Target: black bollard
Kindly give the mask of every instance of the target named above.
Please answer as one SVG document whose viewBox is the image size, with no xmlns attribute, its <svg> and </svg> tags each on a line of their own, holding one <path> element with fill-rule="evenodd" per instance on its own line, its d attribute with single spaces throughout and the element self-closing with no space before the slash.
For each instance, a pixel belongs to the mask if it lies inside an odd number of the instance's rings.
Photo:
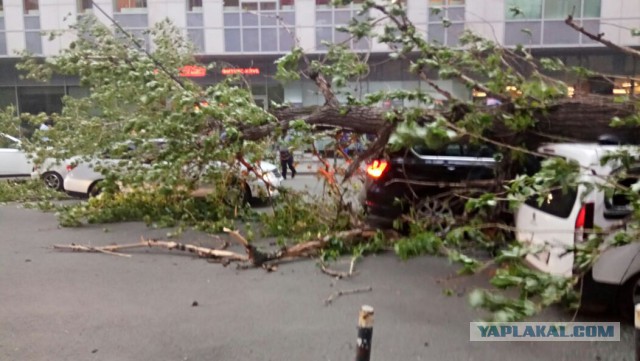
<svg viewBox="0 0 640 361">
<path fill-rule="evenodd" d="M 357 342 L 357 346 L 356 361 L 370 361 L 372 335 L 373 329 L 374 311 L 373 307 L 367 305 L 363 305 L 360 311 L 358 323 Z"/>
<path fill-rule="evenodd" d="M 640 304 L 636 304 L 635 307 L 634 311 L 634 315 L 635 333 L 634 331 L 635 339 L 635 359 L 636 361 L 640 361 Z"/>
</svg>

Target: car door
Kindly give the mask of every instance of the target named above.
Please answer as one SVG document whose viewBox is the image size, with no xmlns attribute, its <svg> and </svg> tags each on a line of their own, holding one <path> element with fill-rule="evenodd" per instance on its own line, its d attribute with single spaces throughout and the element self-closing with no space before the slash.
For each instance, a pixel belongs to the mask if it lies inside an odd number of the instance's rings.
<svg viewBox="0 0 640 361">
<path fill-rule="evenodd" d="M 13 137 L 0 133 L 0 178 L 15 178 L 30 177 L 33 167 L 25 152 L 20 149 L 20 141 Z"/>
</svg>

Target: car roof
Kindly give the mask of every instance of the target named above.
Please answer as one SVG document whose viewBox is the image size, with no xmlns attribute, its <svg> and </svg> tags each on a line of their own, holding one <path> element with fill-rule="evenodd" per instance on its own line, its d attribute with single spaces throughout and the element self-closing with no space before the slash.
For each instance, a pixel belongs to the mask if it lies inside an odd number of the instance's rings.
<svg viewBox="0 0 640 361">
<path fill-rule="evenodd" d="M 596 143 L 548 143 L 538 147 L 538 152 L 546 154 L 562 156 L 577 161 L 582 166 L 600 165 L 600 161 L 603 156 L 607 154 L 623 150 L 628 150 L 631 154 L 638 155 L 638 147 L 622 145 L 603 145 Z"/>
<path fill-rule="evenodd" d="M 15 142 L 20 143 L 22 142 L 19 139 L 4 133 L 1 133 L 0 131 L 0 135 L 5 137 Z"/>
</svg>

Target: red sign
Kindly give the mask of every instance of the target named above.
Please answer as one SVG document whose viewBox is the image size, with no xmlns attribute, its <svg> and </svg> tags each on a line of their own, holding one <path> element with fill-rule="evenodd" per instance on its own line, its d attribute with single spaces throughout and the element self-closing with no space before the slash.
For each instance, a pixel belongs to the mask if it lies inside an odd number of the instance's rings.
<svg viewBox="0 0 640 361">
<path fill-rule="evenodd" d="M 181 68 L 180 67 L 180 71 L 179 76 L 184 77 L 202 77 L 206 76 L 206 68 L 201 66 L 198 66 L 188 65 Z"/>
<path fill-rule="evenodd" d="M 202 77 L 206 76 L 206 68 L 201 66 L 188 65 L 180 68 L 180 71 L 179 76 L 182 77 Z M 158 74 L 158 69 L 154 69 L 154 74 Z"/>
<path fill-rule="evenodd" d="M 223 68 L 221 71 L 223 75 L 235 75 L 239 74 L 244 75 L 259 75 L 260 73 L 260 69 L 258 68 Z"/>
</svg>

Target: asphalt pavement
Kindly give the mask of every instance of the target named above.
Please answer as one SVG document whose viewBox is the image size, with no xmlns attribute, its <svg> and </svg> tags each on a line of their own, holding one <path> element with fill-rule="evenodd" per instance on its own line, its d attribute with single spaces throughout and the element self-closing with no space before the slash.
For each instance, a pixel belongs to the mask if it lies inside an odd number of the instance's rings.
<svg viewBox="0 0 640 361">
<path fill-rule="evenodd" d="M 107 360 L 158 361 L 215 360 L 353 360 L 355 355 L 356 323 L 360 306 L 367 303 L 376 309 L 371 360 L 435 360 L 439 361 L 504 360 L 532 361 L 549 360 L 634 360 L 631 328 L 625 325 L 622 342 L 469 342 L 469 323 L 483 316 L 468 306 L 467 295 L 473 288 L 486 285 L 486 275 L 458 279 L 442 284 L 442 280 L 456 273 L 456 268 L 440 257 L 421 257 L 404 262 L 391 253 L 367 257 L 356 265 L 357 276 L 337 281 L 321 273 L 313 260 L 304 260 L 280 265 L 274 273 L 259 269 L 240 270 L 232 265 L 225 267 L 185 254 L 152 249 L 131 250 L 131 259 L 109 255 L 54 251 L 52 244 L 79 244 L 98 245 L 133 243 L 144 237 L 165 238 L 170 229 L 149 229 L 140 223 L 95 225 L 69 229 L 59 228 L 54 214 L 21 208 L 17 205 L 0 206 L 0 327 L 0 360 Z M 204 234 L 187 231 L 180 241 L 216 247 L 219 242 Z M 570 320 L 572 314 L 553 307 L 535 320 Z M 372 287 L 372 291 L 338 297 L 328 306 L 324 301 L 336 291 Z M 306 186 L 304 177 L 288 181 L 292 187 Z M 331 266 L 343 270 L 348 268 L 348 258 Z M 450 297 L 443 292 L 445 288 L 454 290 Z"/>
</svg>

